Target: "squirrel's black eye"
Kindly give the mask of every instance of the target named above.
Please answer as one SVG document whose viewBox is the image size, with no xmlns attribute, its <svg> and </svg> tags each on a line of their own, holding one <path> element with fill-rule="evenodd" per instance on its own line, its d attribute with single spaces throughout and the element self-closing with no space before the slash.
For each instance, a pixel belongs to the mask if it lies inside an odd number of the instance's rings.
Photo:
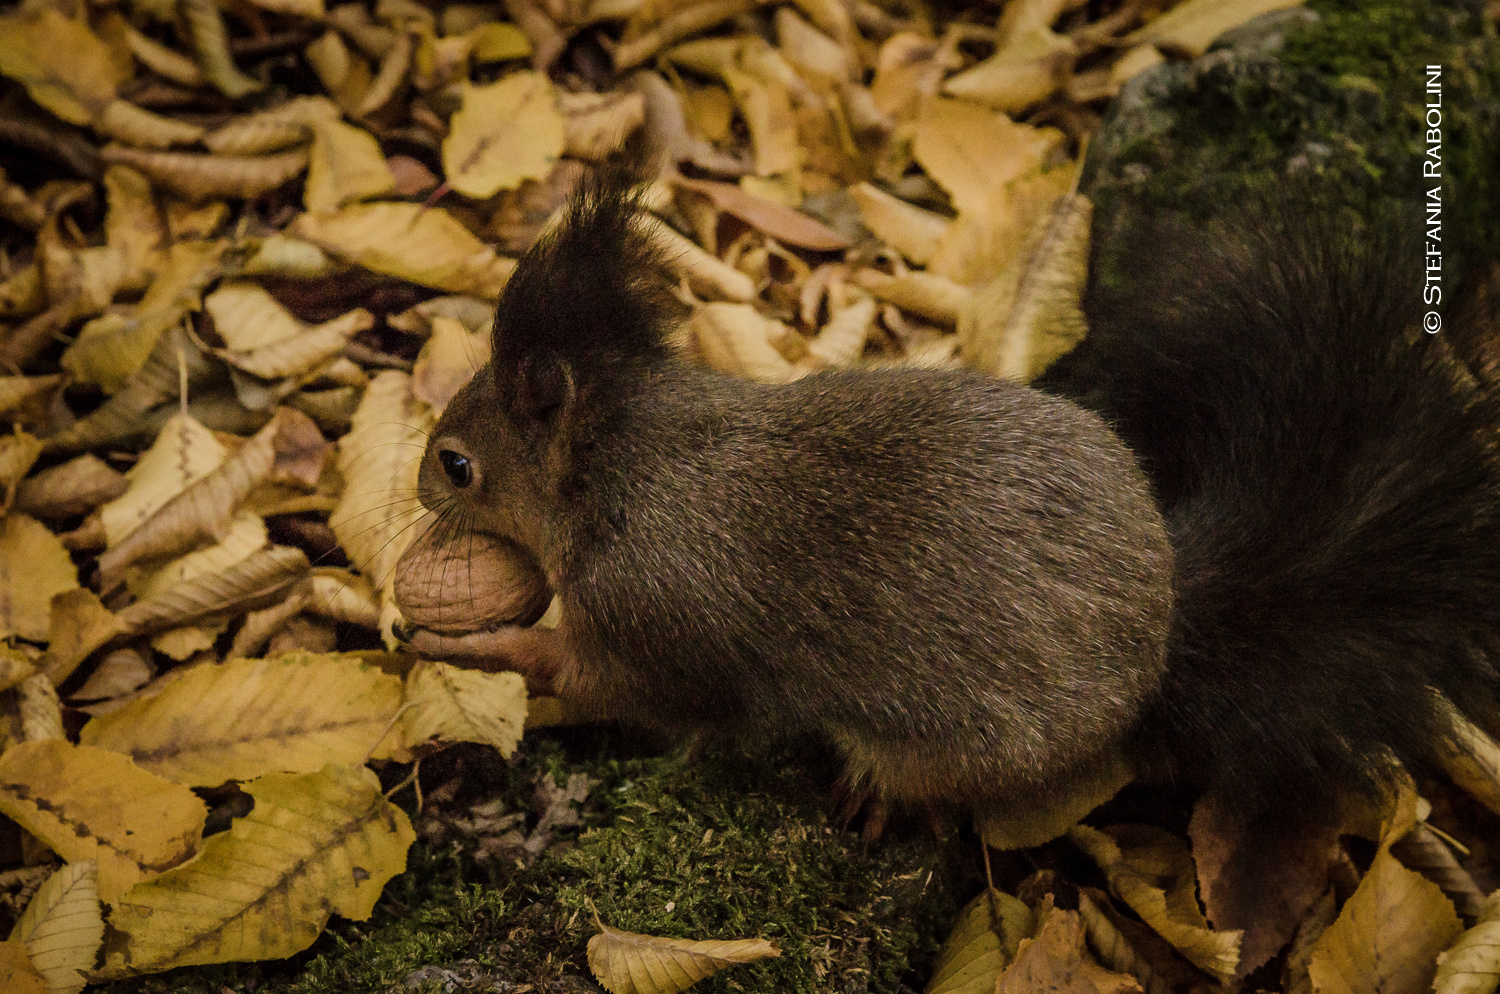
<svg viewBox="0 0 1500 994">
<path fill-rule="evenodd" d="M 473 472 L 471 464 L 468 458 L 459 453 L 449 449 L 440 450 L 438 455 L 445 474 L 453 485 L 458 488 L 465 488 L 472 482 Z"/>
</svg>

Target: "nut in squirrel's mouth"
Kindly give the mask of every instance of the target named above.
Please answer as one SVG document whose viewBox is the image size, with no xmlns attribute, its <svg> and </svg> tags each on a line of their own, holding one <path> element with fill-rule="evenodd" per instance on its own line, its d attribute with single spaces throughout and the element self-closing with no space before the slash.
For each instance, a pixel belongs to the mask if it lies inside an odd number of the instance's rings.
<svg viewBox="0 0 1500 994">
<path fill-rule="evenodd" d="M 487 633 L 511 625 L 527 626 L 535 623 L 546 611 L 553 597 L 545 574 L 526 550 L 504 539 L 478 532 L 457 533 L 448 529 L 431 528 L 410 545 L 396 566 L 394 596 L 406 623 L 397 637 L 408 643 L 422 630 L 448 637 Z"/>
</svg>

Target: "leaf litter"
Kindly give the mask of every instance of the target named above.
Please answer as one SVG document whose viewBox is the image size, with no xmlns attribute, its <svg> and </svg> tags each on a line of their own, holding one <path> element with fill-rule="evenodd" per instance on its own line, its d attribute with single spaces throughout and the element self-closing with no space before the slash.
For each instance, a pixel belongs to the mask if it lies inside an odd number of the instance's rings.
<svg viewBox="0 0 1500 994">
<path fill-rule="evenodd" d="M 693 312 L 676 337 L 685 356 L 733 374 L 780 383 L 835 366 L 962 363 L 1025 382 L 1079 342 L 1091 204 L 1074 189 L 1080 151 L 1111 98 L 1139 71 L 1202 52 L 1218 34 L 1289 0 L 1077 3 L 1007 0 L 996 19 L 935 23 L 917 5 L 813 0 L 587 0 L 422 6 L 398 2 L 143 0 L 88 5 L 36 0 L 0 14 L 3 96 L 45 135 L 58 121 L 93 137 L 49 139 L 76 179 L 9 155 L 0 161 L 0 404 L 13 421 L 0 443 L 0 621 L 9 640 L 0 663 L 0 811 L 60 862 L 24 900 L 0 949 L 0 986 L 13 991 L 79 991 L 87 982 L 183 965 L 287 956 L 311 943 L 332 913 L 363 919 L 405 860 L 413 829 L 370 772 L 470 741 L 508 757 L 527 725 L 577 719 L 551 699 L 528 700 L 521 680 L 375 651 L 396 621 L 393 563 L 419 534 L 414 465 L 438 412 L 487 356 L 489 310 L 522 252 L 584 174 L 632 134 L 671 166 L 648 191 L 653 227 Z M 997 847 L 1075 844 L 1097 866 L 1100 889 L 1042 874 L 1013 894 L 987 890 L 967 906 L 931 972 L 930 994 L 1049 988 L 1163 993 L 1277 964 L 1286 991 L 1493 992 L 1500 977 L 1494 907 L 1450 835 L 1416 815 L 1389 819 L 1372 858 L 1351 859 L 1346 825 L 1302 842 L 1302 862 L 1259 894 L 1221 869 L 1238 839 L 1212 811 L 1196 813 L 1187 835 L 1127 822 L 1076 824 L 1124 781 L 1107 774 L 1057 810 L 989 813 L 982 831 Z M 587 960 L 609 990 L 676 991 L 728 963 L 776 952 L 763 940 L 645 936 L 600 926 Z M 544 817 L 528 836 L 514 813 L 474 806 L 458 834 L 498 862 L 532 859 L 570 827 L 593 784 L 585 778 L 538 794 Z M 1467 728 L 1448 771 L 1481 804 L 1500 810 L 1500 746 Z M 497 549 L 490 609 L 506 619 L 543 613 L 547 591 Z M 240 782 L 254 808 L 206 839 L 199 791 Z M 304 69 L 289 88 L 276 64 Z"/>
</svg>

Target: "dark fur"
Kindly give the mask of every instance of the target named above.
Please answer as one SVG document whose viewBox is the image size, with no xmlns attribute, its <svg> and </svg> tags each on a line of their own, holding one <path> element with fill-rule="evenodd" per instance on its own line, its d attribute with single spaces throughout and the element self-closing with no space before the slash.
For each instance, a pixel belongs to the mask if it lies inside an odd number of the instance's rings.
<svg viewBox="0 0 1500 994">
<path fill-rule="evenodd" d="M 653 287 L 641 299 L 643 255 L 629 200 L 595 194 L 550 241 L 522 261 L 500 307 L 493 363 L 453 400 L 435 430 L 433 448 L 459 447 L 480 467 L 476 486 L 456 492 L 429 455 L 423 470 L 424 498 L 432 507 L 452 498 L 477 526 L 532 549 L 562 601 L 569 659 L 553 677 L 558 691 L 621 716 L 664 728 L 762 738 L 822 732 L 847 751 L 852 778 L 904 802 L 964 804 L 1057 786 L 1115 739 L 1156 689 L 1170 604 L 1170 548 L 1146 484 L 1131 455 L 1092 413 L 1024 387 L 959 372 L 826 373 L 784 386 L 764 386 L 681 363 L 647 335 Z M 527 380 L 547 366 L 567 385 L 555 410 L 536 412 Z M 558 308 L 567 288 L 583 286 L 586 294 Z M 632 327 L 613 330 L 617 313 Z"/>
<path fill-rule="evenodd" d="M 1135 730 L 1135 751 L 1156 773 L 1210 794 L 1244 818 L 1329 817 L 1339 789 L 1378 790 L 1390 779 L 1392 756 L 1416 772 L 1432 769 L 1451 727 L 1438 693 L 1483 727 L 1496 728 L 1500 618 L 1500 485 L 1490 448 L 1500 414 L 1452 359 L 1445 339 L 1420 333 L 1422 258 L 1406 218 L 1389 216 L 1364 226 L 1294 204 L 1268 212 L 1264 203 L 1256 223 L 1220 224 L 1206 233 L 1170 223 L 1140 223 L 1109 250 L 1144 262 L 1118 291 L 1094 286 L 1086 303 L 1092 333 L 1086 345 L 1049 376 L 1050 384 L 1104 413 L 1136 452 L 1158 490 L 1176 557 L 1176 602 L 1163 692 Z"/>
<path fill-rule="evenodd" d="M 517 542 L 534 553 L 564 605 L 563 663 L 536 667 L 579 701 L 658 727 L 760 737 L 817 731 L 845 748 L 852 773 L 895 801 L 987 807 L 1023 792 L 1060 789 L 1111 746 L 1125 744 L 1147 771 L 1219 798 L 1231 813 L 1327 813 L 1338 788 L 1379 789 L 1394 757 L 1422 769 L 1447 731 L 1437 692 L 1490 728 L 1498 710 L 1493 652 L 1500 627 L 1500 489 L 1487 447 L 1497 416 L 1438 342 L 1412 330 L 1419 261 L 1376 229 L 1331 240 L 1297 224 L 1173 238 L 1144 227 L 1133 258 L 1178 264 L 1142 266 L 1124 291 L 1090 290 L 1091 340 L 1049 376 L 1049 385 L 1104 413 L 1140 457 L 1160 501 L 1152 500 L 1134 457 L 1093 413 L 1044 393 L 962 372 L 827 372 L 784 387 L 761 386 L 678 363 L 662 344 L 665 285 L 628 197 L 595 187 L 558 231 L 523 259 L 498 310 L 494 361 L 448 406 L 423 469 L 424 501 L 458 507 L 473 527 Z M 448 445 L 472 457 L 479 474 L 473 489 L 447 487 L 432 452 Z"/>
</svg>

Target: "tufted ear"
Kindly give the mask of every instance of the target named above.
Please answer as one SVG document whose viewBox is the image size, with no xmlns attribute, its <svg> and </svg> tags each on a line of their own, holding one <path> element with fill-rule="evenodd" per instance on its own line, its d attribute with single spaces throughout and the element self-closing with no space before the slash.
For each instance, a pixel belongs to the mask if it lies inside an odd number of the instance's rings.
<svg viewBox="0 0 1500 994">
<path fill-rule="evenodd" d="M 555 411 L 581 390 L 625 383 L 668 353 L 662 328 L 677 306 L 659 253 L 646 231 L 649 219 L 619 172 L 607 172 L 585 183 L 564 208 L 561 219 L 520 260 L 500 299 L 493 329 L 493 361 L 497 382 L 509 384 L 511 401 L 538 418 Z"/>
</svg>

